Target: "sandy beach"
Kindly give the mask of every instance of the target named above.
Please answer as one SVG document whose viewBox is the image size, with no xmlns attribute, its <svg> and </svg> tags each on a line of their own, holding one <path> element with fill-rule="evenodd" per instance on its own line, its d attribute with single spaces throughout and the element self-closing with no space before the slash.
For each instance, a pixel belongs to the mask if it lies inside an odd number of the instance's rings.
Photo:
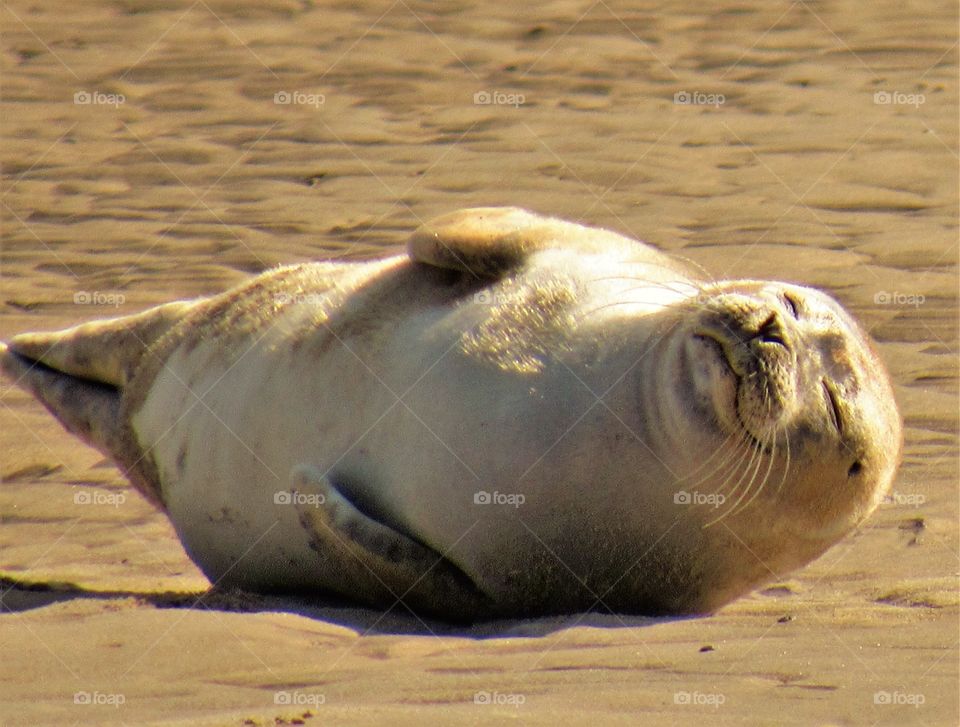
<svg viewBox="0 0 960 727">
<path fill-rule="evenodd" d="M 171 527 L 100 454 L 68 435 L 42 407 L 8 381 L 0 382 L 0 725 L 199 725 L 466 724 L 957 725 L 960 721 L 960 511 L 958 499 L 958 62 L 956 2 L 721 2 L 700 10 L 688 3 L 555 2 L 529 7 L 464 2 L 136 2 L 34 3 L 12 0 L 1 7 L 0 338 L 138 311 L 169 300 L 213 294 L 281 262 L 378 257 L 398 249 L 421 221 L 464 206 L 516 205 L 621 232 L 683 257 L 718 277 L 773 278 L 819 287 L 837 297 L 870 331 L 892 375 L 905 425 L 904 458 L 891 495 L 862 529 L 807 566 L 706 618 L 652 619 L 591 615 L 460 628 L 413 618 L 401 605 L 384 612 L 215 591 L 186 556 Z"/>
</svg>

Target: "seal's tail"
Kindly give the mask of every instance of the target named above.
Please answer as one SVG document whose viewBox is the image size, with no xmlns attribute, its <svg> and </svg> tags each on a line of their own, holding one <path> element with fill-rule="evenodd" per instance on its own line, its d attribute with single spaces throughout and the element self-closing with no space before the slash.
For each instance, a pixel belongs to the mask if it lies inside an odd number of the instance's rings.
<svg viewBox="0 0 960 727">
<path fill-rule="evenodd" d="M 15 336 L 8 344 L 0 343 L 0 368 L 14 383 L 32 394 L 71 432 L 123 465 L 129 450 L 127 423 L 121 420 L 120 409 L 123 388 L 128 384 L 151 345 L 184 316 L 193 305 L 189 302 L 176 302 L 153 308 L 135 315 L 88 323 L 58 332 L 28 333 Z"/>
</svg>

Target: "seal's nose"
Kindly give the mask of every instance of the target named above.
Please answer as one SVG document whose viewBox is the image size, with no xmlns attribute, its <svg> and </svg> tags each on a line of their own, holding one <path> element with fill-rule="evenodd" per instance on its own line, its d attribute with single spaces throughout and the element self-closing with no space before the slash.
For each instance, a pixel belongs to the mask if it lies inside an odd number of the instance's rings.
<svg viewBox="0 0 960 727">
<path fill-rule="evenodd" d="M 719 295 L 708 307 L 714 318 L 707 324 L 731 344 L 742 349 L 759 352 L 771 346 L 778 346 L 790 350 L 792 345 L 788 312 L 772 301 L 760 299 L 756 296 L 751 296 L 735 293 Z"/>
<path fill-rule="evenodd" d="M 782 346 L 789 349 L 786 338 L 786 332 L 781 317 L 776 311 L 772 311 L 763 321 L 751 339 L 751 343 L 755 341 L 764 344 L 773 344 Z"/>
<path fill-rule="evenodd" d="M 792 350 L 792 337 L 782 313 L 769 304 L 755 302 L 751 309 L 741 309 L 740 314 L 729 318 L 723 322 L 732 338 L 731 342 L 741 355 L 757 358 L 784 355 Z"/>
<path fill-rule="evenodd" d="M 764 378 L 768 377 L 778 370 L 789 366 L 794 357 L 791 334 L 788 330 L 783 317 L 777 310 L 768 304 L 760 303 L 734 323 L 730 330 L 733 336 L 731 351 L 731 363 L 738 374 L 747 376 L 760 374 Z"/>
<path fill-rule="evenodd" d="M 705 313 L 700 317 L 695 335 L 713 338 L 721 347 L 730 366 L 738 376 L 766 379 L 771 375 L 784 370 L 793 370 L 798 351 L 797 346 L 801 337 L 789 308 L 778 299 L 765 296 L 736 293 L 727 293 L 716 296 L 705 307 Z"/>
</svg>

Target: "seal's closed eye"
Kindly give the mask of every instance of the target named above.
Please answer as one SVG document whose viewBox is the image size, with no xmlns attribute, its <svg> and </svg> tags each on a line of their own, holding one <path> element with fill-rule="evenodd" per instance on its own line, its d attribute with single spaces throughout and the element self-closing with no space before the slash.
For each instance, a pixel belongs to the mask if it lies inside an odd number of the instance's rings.
<svg viewBox="0 0 960 727">
<path fill-rule="evenodd" d="M 800 319 L 800 304 L 797 298 L 792 294 L 788 292 L 783 292 L 782 297 L 783 301 L 786 308 L 795 319 Z"/>
</svg>

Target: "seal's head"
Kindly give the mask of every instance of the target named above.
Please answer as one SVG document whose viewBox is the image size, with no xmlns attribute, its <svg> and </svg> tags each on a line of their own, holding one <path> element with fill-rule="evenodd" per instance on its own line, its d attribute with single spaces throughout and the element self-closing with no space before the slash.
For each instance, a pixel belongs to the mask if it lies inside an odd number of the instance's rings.
<svg viewBox="0 0 960 727">
<path fill-rule="evenodd" d="M 902 440 L 901 423 L 887 374 L 868 337 L 835 300 L 817 290 L 777 282 L 731 281 L 704 287 L 682 332 L 685 380 L 676 389 L 708 424 L 717 452 L 739 452 L 729 460 L 741 469 L 732 471 L 725 506 L 718 508 L 719 518 L 733 514 L 761 493 L 760 482 L 777 498 L 779 532 L 806 539 L 833 543 L 871 513 L 889 488 L 899 460 Z"/>
</svg>

